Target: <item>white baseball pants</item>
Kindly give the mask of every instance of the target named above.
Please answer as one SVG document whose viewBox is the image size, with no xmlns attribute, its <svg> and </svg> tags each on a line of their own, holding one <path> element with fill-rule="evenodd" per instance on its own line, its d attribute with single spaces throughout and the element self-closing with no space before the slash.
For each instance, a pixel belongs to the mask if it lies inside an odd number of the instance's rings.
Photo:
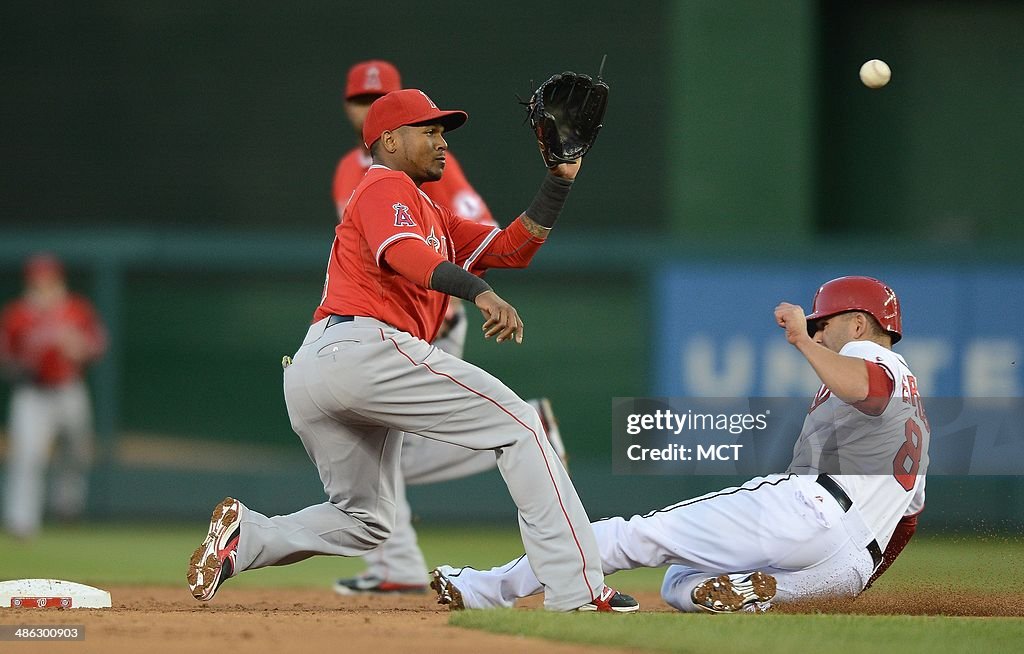
<svg viewBox="0 0 1024 654">
<path fill-rule="evenodd" d="M 725 573 L 765 571 L 775 576 L 778 584 L 777 601 L 826 596 L 853 596 L 862 591 L 873 571 L 873 560 L 866 547 L 874 538 L 853 506 L 847 513 L 811 476 L 776 475 L 756 478 L 741 485 L 675 504 L 642 516 L 601 520 L 593 523 L 605 575 L 632 568 L 670 566 L 663 581 L 662 596 L 667 603 L 682 611 L 698 611 L 689 594 L 703 580 Z M 467 608 L 511 607 L 516 599 L 541 592 L 542 586 L 533 573 L 526 556 L 490 570 L 460 569 L 448 574 L 462 595 Z"/>
<path fill-rule="evenodd" d="M 56 461 L 49 503 L 57 514 L 68 517 L 78 516 L 85 507 L 88 469 L 91 463 L 94 436 L 91 405 L 85 383 L 79 380 L 54 387 L 42 387 L 34 385 L 19 385 L 12 391 L 8 426 L 9 443 L 4 500 L 4 527 L 11 534 L 26 538 L 35 535 L 41 527 L 45 503 L 45 476 L 51 453 L 59 436 L 66 441 L 66 449 Z"/>
</svg>

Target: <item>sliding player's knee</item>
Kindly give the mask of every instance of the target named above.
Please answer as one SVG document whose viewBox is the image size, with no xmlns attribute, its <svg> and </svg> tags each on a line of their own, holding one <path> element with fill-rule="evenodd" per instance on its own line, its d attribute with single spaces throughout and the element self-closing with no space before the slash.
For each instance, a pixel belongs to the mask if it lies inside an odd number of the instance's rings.
<svg viewBox="0 0 1024 654">
<path fill-rule="evenodd" d="M 686 582 L 691 575 L 676 566 L 670 566 L 667 570 L 664 577 L 661 589 L 661 594 L 662 598 L 666 603 L 680 611 L 693 611 L 693 605 L 688 593 L 687 589 L 689 585 Z"/>
</svg>

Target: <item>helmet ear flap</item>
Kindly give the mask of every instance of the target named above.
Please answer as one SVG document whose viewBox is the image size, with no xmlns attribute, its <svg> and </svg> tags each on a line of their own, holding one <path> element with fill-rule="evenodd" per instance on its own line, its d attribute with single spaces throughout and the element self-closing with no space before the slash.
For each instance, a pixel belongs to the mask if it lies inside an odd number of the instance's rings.
<svg viewBox="0 0 1024 654">
<path fill-rule="evenodd" d="M 810 319 L 812 320 L 807 320 L 807 331 L 809 336 L 813 339 L 818 330 L 818 320 Z"/>
</svg>

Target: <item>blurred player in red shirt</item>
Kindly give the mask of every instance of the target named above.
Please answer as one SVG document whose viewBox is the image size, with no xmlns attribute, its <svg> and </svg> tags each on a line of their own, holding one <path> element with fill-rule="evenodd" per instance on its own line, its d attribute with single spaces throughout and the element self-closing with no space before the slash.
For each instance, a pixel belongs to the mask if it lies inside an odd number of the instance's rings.
<svg viewBox="0 0 1024 654">
<path fill-rule="evenodd" d="M 430 440 L 408 433 L 403 444 L 400 488 L 395 526 L 390 537 L 383 545 L 364 556 L 368 567 L 360 576 L 335 580 L 334 588 L 340 595 L 426 592 L 426 564 L 412 524 L 412 511 L 405 496 L 404 485 L 418 485 L 460 478 L 494 468 L 496 461 L 490 452 L 477 452 L 443 442 Z M 372 162 L 363 140 L 363 126 L 371 104 L 382 95 L 402 88 L 400 73 L 393 64 L 382 60 L 369 60 L 352 65 L 348 73 L 345 94 L 345 112 L 354 130 L 358 144 L 339 161 L 333 180 L 332 195 L 340 221 L 354 190 L 366 173 Z M 471 185 L 454 155 L 447 150 L 444 173 L 439 181 L 423 183 L 420 189 L 435 203 L 449 208 L 460 217 L 488 226 L 498 226 L 486 203 Z M 464 305 L 458 298 L 451 297 L 446 315 L 433 345 L 459 358 L 463 356 L 468 323 Z M 547 436 L 557 454 L 566 462 L 565 450 L 548 398 L 527 400 L 539 412 Z"/>
<path fill-rule="evenodd" d="M 348 74 L 345 97 L 345 111 L 359 143 L 340 160 L 336 169 L 332 189 L 332 194 L 340 221 L 351 194 L 371 164 L 370 155 L 362 141 L 362 129 L 370 106 L 376 99 L 389 92 L 402 88 L 399 72 L 391 63 L 379 60 L 370 60 L 353 65 Z M 462 218 L 493 226 L 497 224 L 485 202 L 467 180 L 459 163 L 452 153 L 448 152 L 443 176 L 439 181 L 424 183 L 421 188 L 433 201 L 449 208 Z"/>
<path fill-rule="evenodd" d="M 78 516 L 84 507 L 93 436 L 91 404 L 82 376 L 83 368 L 100 357 L 106 349 L 105 330 L 88 300 L 68 292 L 61 263 L 51 255 L 37 255 L 26 263 L 24 272 L 25 288 L 22 297 L 7 304 L 0 316 L 0 364 L 13 385 L 9 414 L 6 486 L 4 494 L 4 525 L 6 530 L 17 537 L 28 538 L 38 533 L 42 520 L 45 494 L 44 479 L 50 452 L 58 435 L 67 439 L 68 453 L 53 488 L 51 504 L 55 513 L 66 518 Z"/>
</svg>

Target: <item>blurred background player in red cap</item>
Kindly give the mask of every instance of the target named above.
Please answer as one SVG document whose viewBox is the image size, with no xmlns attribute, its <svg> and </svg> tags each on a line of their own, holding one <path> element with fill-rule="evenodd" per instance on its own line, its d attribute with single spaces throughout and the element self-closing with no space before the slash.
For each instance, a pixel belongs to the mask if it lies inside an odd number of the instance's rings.
<svg viewBox="0 0 1024 654">
<path fill-rule="evenodd" d="M 93 436 L 91 403 L 82 377 L 84 366 L 99 359 L 106 347 L 105 330 L 91 304 L 84 298 L 68 292 L 62 263 L 52 255 L 40 254 L 28 259 L 24 269 L 24 290 L 22 296 L 6 305 L 0 315 L 0 365 L 12 385 L 8 421 L 7 467 L 3 517 L 5 529 L 15 537 L 30 538 L 40 530 L 44 510 L 45 474 L 51 451 L 59 436 L 66 441 L 65 453 L 53 481 L 50 504 L 55 515 L 65 519 L 77 517 L 84 509 Z"/>
<path fill-rule="evenodd" d="M 395 526 L 389 539 L 380 547 L 365 555 L 367 570 L 358 576 L 335 580 L 334 587 L 339 594 L 417 593 L 427 591 L 427 567 L 412 524 L 412 510 L 407 500 L 404 486 L 425 484 L 460 478 L 495 468 L 494 455 L 488 451 L 475 451 L 407 433 L 402 447 L 400 488 Z M 340 220 L 351 195 L 371 164 L 371 157 L 364 143 L 363 126 L 372 103 L 385 94 L 402 89 L 400 73 L 393 64 L 382 60 L 368 60 L 353 65 L 348 72 L 345 94 L 345 111 L 359 143 L 339 161 L 334 177 L 333 197 Z M 421 189 L 436 203 L 449 208 L 462 218 L 492 226 L 498 226 L 485 202 L 468 181 L 458 161 L 449 149 L 442 180 L 422 184 Z M 462 359 L 468 324 L 463 303 L 453 296 L 443 325 L 433 345 Z M 527 401 L 538 411 L 552 447 L 566 463 L 565 449 L 548 398 L 540 398 Z"/>
<path fill-rule="evenodd" d="M 371 60 L 355 64 L 348 72 L 345 96 L 345 112 L 356 136 L 357 145 L 341 159 L 336 169 L 333 185 L 333 197 L 337 210 L 339 221 L 352 192 L 370 166 L 370 154 L 363 143 L 362 130 L 370 105 L 378 98 L 388 93 L 402 88 L 400 73 L 392 63 L 380 60 Z M 490 225 L 497 225 L 487 205 L 467 180 L 460 164 L 452 154 L 448 151 L 444 176 L 440 181 L 423 184 L 422 189 L 434 201 L 453 210 L 459 217 Z"/>
</svg>

